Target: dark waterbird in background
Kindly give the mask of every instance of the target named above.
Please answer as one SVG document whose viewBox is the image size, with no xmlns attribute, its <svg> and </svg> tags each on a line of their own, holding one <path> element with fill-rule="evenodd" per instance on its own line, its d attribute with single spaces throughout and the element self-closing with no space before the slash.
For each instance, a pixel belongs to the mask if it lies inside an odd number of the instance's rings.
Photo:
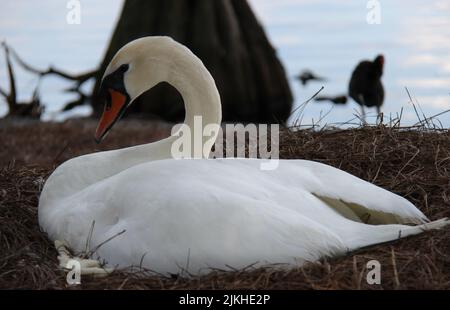
<svg viewBox="0 0 450 310">
<path fill-rule="evenodd" d="M 335 97 L 329 96 L 320 96 L 315 98 L 315 101 L 329 101 L 337 105 L 345 105 L 347 102 L 347 96 L 345 95 L 341 95 L 339 96 L 333 96 Z"/>
<path fill-rule="evenodd" d="M 322 77 L 318 76 L 311 71 L 309 70 L 305 70 L 295 77 L 295 78 L 301 82 L 304 87 L 309 81 L 325 81 L 326 79 Z"/>
<path fill-rule="evenodd" d="M 380 113 L 380 107 L 382 106 L 384 99 L 384 89 L 381 80 L 385 60 L 383 55 L 378 55 L 374 61 L 361 61 L 353 71 L 349 85 L 349 96 L 358 103 L 361 107 L 363 120 L 365 121 L 365 107 L 376 107 L 378 116 Z"/>
<path fill-rule="evenodd" d="M 365 107 L 376 107 L 378 116 L 380 113 L 380 109 L 384 100 L 384 90 L 381 79 L 383 73 L 384 59 L 384 55 L 378 55 L 374 61 L 363 61 L 358 64 L 354 70 L 350 79 L 348 92 L 350 97 L 361 106 L 362 114 L 362 118 L 364 122 L 366 117 L 365 112 Z M 343 95 L 337 96 L 323 96 L 315 98 L 315 101 L 329 101 L 338 105 L 343 105 L 347 103 L 347 96 Z"/>
</svg>

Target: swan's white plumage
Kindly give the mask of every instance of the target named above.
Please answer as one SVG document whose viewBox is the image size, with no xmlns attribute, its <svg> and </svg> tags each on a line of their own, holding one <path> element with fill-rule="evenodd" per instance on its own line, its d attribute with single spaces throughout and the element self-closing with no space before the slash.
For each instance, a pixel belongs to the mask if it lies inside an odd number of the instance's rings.
<svg viewBox="0 0 450 310">
<path fill-rule="evenodd" d="M 399 223 L 425 223 L 428 219 L 406 199 L 330 166 L 305 160 L 280 160 L 278 168 L 272 171 L 260 170 L 260 160 L 245 159 L 185 160 L 170 159 L 171 138 L 156 143 L 108 152 L 91 154 L 73 159 L 58 167 L 45 184 L 39 203 L 39 223 L 52 240 L 64 240 L 75 252 L 84 251 L 93 221 L 95 225 L 90 243 L 94 247 L 120 232 L 125 231 L 98 249 L 95 255 L 107 261 L 110 266 L 126 267 L 138 264 L 155 271 L 177 273 L 184 267 L 193 274 L 211 267 L 225 269 L 229 266 L 239 268 L 255 263 L 263 264 L 276 263 L 299 264 L 328 255 L 339 255 L 358 248 L 418 233 L 427 228 L 438 228 L 448 223 L 445 220 L 417 226 L 406 226 Z M 120 54 L 128 61 L 133 61 L 133 52 L 139 61 L 131 64 L 142 71 L 148 67 L 154 68 L 154 63 L 165 62 L 170 70 L 167 74 L 161 66 L 156 70 L 180 90 L 186 105 L 186 123 L 191 124 L 193 116 L 201 113 L 211 122 L 220 122 L 220 102 L 214 82 L 199 60 L 185 48 L 167 38 L 145 38 L 131 44 L 133 49 L 125 47 L 113 61 L 111 67 L 120 65 Z M 398 224 L 370 225 L 343 216 L 335 210 L 335 202 L 351 213 L 358 208 L 376 217 Z M 133 81 L 131 95 L 134 99 L 148 86 L 136 85 L 140 81 L 131 73 L 126 79 Z M 162 50 L 161 59 L 152 54 L 155 42 L 160 43 L 158 49 Z M 144 53 L 155 62 L 143 61 Z M 182 79 L 191 76 L 190 83 Z"/>
<path fill-rule="evenodd" d="M 330 197 L 341 198 L 376 209 L 389 211 L 409 217 L 426 218 L 406 200 L 389 192 L 332 167 L 308 161 L 298 160 L 281 161 L 278 169 L 271 171 L 259 170 L 259 160 L 243 159 L 190 160 L 168 159 L 140 164 L 94 184 L 41 211 L 41 225 L 45 227 L 52 239 L 63 238 L 77 251 L 83 250 L 93 221 L 95 226 L 91 244 L 96 245 L 125 229 L 125 232 L 100 248 L 97 254 L 111 264 L 120 266 L 139 265 L 144 254 L 144 266 L 160 272 L 178 272 L 189 259 L 190 271 L 194 273 L 205 267 L 224 268 L 228 265 L 237 268 L 257 262 L 264 263 L 292 263 L 318 259 L 324 255 L 335 255 L 380 241 L 377 236 L 387 230 L 399 232 L 410 227 L 398 225 L 387 225 L 379 226 L 362 224 L 342 217 L 313 194 L 327 195 L 326 189 L 330 189 Z"/>
</svg>

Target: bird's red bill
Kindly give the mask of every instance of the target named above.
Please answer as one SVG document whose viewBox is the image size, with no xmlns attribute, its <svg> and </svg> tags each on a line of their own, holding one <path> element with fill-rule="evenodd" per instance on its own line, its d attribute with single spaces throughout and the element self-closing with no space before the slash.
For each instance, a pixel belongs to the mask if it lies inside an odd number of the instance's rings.
<svg viewBox="0 0 450 310">
<path fill-rule="evenodd" d="M 100 141 L 108 130 L 110 129 L 119 115 L 122 109 L 126 103 L 126 96 L 119 92 L 109 88 L 109 92 L 111 96 L 111 104 L 108 108 L 106 105 L 95 134 L 95 140 Z"/>
</svg>

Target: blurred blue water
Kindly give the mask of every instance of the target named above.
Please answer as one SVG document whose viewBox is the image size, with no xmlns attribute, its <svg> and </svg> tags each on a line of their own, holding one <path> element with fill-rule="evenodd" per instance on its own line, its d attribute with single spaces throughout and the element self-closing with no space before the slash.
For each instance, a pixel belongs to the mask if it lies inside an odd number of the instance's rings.
<svg viewBox="0 0 450 310">
<path fill-rule="evenodd" d="M 450 0 L 388 0 L 381 0 L 381 25 L 370 25 L 366 23 L 367 7 L 366 0 L 249 0 L 264 26 L 284 65 L 295 96 L 295 104 L 299 105 L 315 93 L 322 85 L 326 87 L 321 94 L 335 95 L 346 92 L 350 74 L 357 62 L 363 59 L 371 59 L 381 52 L 386 56 L 386 66 L 383 80 L 386 90 L 386 99 L 383 110 L 387 116 L 397 114 L 404 108 L 402 119 L 405 125 L 417 122 L 417 118 L 405 90 L 406 86 L 420 105 L 425 115 L 430 116 L 450 108 Z M 41 0 L 38 5 L 34 2 L 22 0 L 1 0 L 0 5 L 0 40 L 6 40 L 29 62 L 44 69 L 50 64 L 75 72 L 87 70 L 97 66 L 102 57 L 123 1 L 81 1 L 82 6 L 81 25 L 70 25 L 66 23 L 67 1 L 55 0 Z M 58 78 L 47 78 L 41 86 L 43 101 L 48 104 L 45 119 L 60 119 L 66 117 L 56 112 L 72 97 L 61 91 L 71 84 Z M 345 106 L 333 108 L 321 124 L 349 121 L 359 109 L 354 102 Z M 304 111 L 303 124 L 314 122 L 333 107 L 329 103 L 310 103 Z M 328 78 L 326 83 L 312 83 L 303 88 L 292 77 L 303 69 L 309 69 Z M 22 99 L 27 99 L 36 83 L 36 77 L 18 69 L 19 93 Z M 4 59 L 0 57 L 0 85 L 5 88 L 7 83 Z M 445 127 L 450 127 L 450 113 L 439 118 Z M 89 108 L 79 108 L 75 114 L 89 114 Z M 7 110 L 3 101 L 0 105 L 0 114 Z"/>
</svg>

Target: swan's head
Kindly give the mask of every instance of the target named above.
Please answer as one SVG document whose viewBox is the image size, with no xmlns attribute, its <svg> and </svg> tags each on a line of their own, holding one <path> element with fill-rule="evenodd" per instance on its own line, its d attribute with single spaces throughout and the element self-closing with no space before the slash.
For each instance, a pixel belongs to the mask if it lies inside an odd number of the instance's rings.
<svg viewBox="0 0 450 310">
<path fill-rule="evenodd" d="M 127 108 L 139 95 L 163 81 L 167 81 L 169 77 L 172 63 L 171 58 L 176 57 L 176 51 L 185 48 L 168 37 L 147 37 L 135 40 L 127 44 L 118 51 L 113 58 L 105 71 L 100 88 L 100 95 L 105 101 L 104 111 L 97 128 L 95 135 L 95 141 L 100 142 L 124 113 Z"/>
<path fill-rule="evenodd" d="M 385 60 L 384 56 L 380 54 L 380 55 L 377 56 L 373 62 L 374 66 L 374 71 L 377 78 L 381 77 L 383 73 L 384 63 L 385 65 Z"/>
</svg>

